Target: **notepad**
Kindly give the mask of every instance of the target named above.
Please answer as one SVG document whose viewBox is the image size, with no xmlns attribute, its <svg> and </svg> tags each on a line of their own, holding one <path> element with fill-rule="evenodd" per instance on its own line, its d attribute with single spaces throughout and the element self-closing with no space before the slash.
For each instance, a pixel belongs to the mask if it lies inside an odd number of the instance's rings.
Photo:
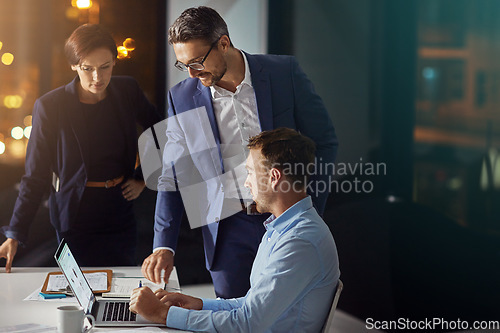
<svg viewBox="0 0 500 333">
<path fill-rule="evenodd" d="M 115 278 L 112 278 L 110 291 L 102 294 L 102 297 L 113 298 L 129 298 L 133 290 L 139 287 L 139 282 L 141 282 L 143 287 L 145 286 L 149 287 L 153 291 L 164 288 L 164 284 L 156 284 L 144 278 L 136 278 L 119 277 Z M 175 291 L 170 289 L 167 284 L 167 291 Z"/>
<path fill-rule="evenodd" d="M 107 276 L 106 272 L 97 272 L 95 273 L 90 273 L 84 274 L 88 281 L 92 290 L 107 290 Z M 47 291 L 55 292 L 67 289 L 68 283 L 65 276 L 61 274 L 57 275 L 50 275 L 49 280 L 47 286 Z"/>
<path fill-rule="evenodd" d="M 84 274 L 89 283 L 93 293 L 101 293 L 110 291 L 111 281 L 113 275 L 112 270 L 106 269 L 102 269 L 98 270 L 87 270 L 83 271 Z M 69 286 L 65 276 L 60 272 L 51 272 L 47 274 L 41 292 L 49 294 L 54 293 L 59 293 L 67 291 Z"/>
</svg>

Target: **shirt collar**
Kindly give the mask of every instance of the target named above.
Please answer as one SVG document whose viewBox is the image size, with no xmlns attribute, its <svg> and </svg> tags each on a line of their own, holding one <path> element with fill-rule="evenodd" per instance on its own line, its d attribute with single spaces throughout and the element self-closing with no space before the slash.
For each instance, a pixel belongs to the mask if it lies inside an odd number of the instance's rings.
<svg viewBox="0 0 500 333">
<path fill-rule="evenodd" d="M 283 213 L 278 217 L 272 215 L 264 222 L 264 226 L 268 231 L 275 230 L 280 234 L 289 224 L 295 220 L 295 216 L 300 214 L 314 207 L 313 206 L 311 196 L 307 196 L 307 197 L 299 201 L 290 207 Z"/>
<path fill-rule="evenodd" d="M 244 61 L 245 71 L 245 75 L 243 80 L 237 87 L 237 92 L 239 87 L 245 84 L 249 86 L 250 87 L 252 87 L 251 76 L 251 74 L 249 68 L 248 61 L 245 54 L 240 50 L 238 51 L 242 54 Z M 214 86 L 210 86 L 210 89 L 212 97 L 213 98 L 221 97 L 227 95 L 227 90 L 224 89 L 216 85 L 212 85 Z"/>
</svg>

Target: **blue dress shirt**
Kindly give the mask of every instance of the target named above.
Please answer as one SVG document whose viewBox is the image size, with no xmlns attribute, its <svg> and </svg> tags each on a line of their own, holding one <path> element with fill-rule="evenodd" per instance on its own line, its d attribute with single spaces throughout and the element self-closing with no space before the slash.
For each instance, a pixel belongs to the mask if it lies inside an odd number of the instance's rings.
<svg viewBox="0 0 500 333">
<path fill-rule="evenodd" d="M 276 219 L 273 215 L 264 223 L 267 231 L 264 235 L 259 247 L 250 276 L 251 288 L 245 296 L 237 299 L 219 299 L 215 300 L 203 299 L 203 310 L 197 311 L 171 307 L 166 322 L 167 326 L 187 330 L 213 332 L 320 332 L 328 313 L 340 274 L 336 246 L 329 229 L 313 207 L 311 197 L 307 197 L 292 206 Z"/>
</svg>

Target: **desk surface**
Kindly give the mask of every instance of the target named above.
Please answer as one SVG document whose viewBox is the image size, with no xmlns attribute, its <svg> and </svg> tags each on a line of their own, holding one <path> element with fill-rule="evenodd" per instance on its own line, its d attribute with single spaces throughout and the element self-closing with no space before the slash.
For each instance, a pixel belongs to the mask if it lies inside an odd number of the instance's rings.
<svg viewBox="0 0 500 333">
<path fill-rule="evenodd" d="M 31 323 L 52 326 L 57 326 L 56 308 L 62 304 L 68 304 L 66 300 L 64 303 L 60 300 L 38 301 L 22 301 L 36 289 L 41 287 L 48 272 L 59 270 L 56 268 L 42 267 L 36 268 L 20 267 L 12 267 L 12 273 L 8 274 L 4 272 L 3 268 L 0 268 L 0 327 Z M 114 277 L 119 276 L 142 276 L 140 267 L 111 267 Z M 214 297 L 213 291 L 205 287 L 196 286 L 192 287 L 183 288 L 183 292 L 193 295 L 203 297 Z M 96 328 L 93 332 L 98 332 L 111 331 L 124 328 Z M 176 271 L 173 271 L 170 280 L 178 280 Z M 168 329 L 163 329 L 164 332 L 184 332 L 178 330 Z M 76 299 L 72 298 L 76 304 Z"/>
<path fill-rule="evenodd" d="M 3 267 L 0 267 L 0 328 L 8 326 L 32 323 L 56 327 L 56 308 L 62 304 L 68 304 L 63 303 L 59 300 L 51 300 L 42 302 L 32 301 L 23 301 L 25 298 L 42 285 L 48 272 L 59 271 L 54 267 L 39 267 L 35 268 L 21 267 L 13 267 L 11 274 L 6 274 Z M 365 327 L 364 322 L 338 309 L 336 310 L 334 318 L 332 332 L 339 333 L 380 332 L 376 330 L 368 331 Z M 191 286 L 182 286 L 182 292 L 194 296 L 208 298 L 215 298 L 215 296 L 212 285 L 195 285 Z M 115 276 L 141 276 L 140 267 L 111 267 Z M 126 328 L 95 328 L 92 332 L 101 332 L 121 330 Z M 163 332 L 185 332 L 177 330 L 162 328 Z M 174 271 L 171 276 L 171 280 L 177 280 L 177 273 Z"/>
</svg>

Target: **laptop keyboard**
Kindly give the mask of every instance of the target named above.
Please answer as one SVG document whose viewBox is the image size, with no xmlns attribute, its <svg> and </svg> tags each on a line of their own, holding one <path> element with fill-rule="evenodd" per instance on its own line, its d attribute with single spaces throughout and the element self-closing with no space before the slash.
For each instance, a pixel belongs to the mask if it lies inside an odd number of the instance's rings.
<svg viewBox="0 0 500 333">
<path fill-rule="evenodd" d="M 106 302 L 102 320 L 107 322 L 122 321 L 136 321 L 136 314 L 130 312 L 129 307 L 129 302 Z"/>
</svg>

